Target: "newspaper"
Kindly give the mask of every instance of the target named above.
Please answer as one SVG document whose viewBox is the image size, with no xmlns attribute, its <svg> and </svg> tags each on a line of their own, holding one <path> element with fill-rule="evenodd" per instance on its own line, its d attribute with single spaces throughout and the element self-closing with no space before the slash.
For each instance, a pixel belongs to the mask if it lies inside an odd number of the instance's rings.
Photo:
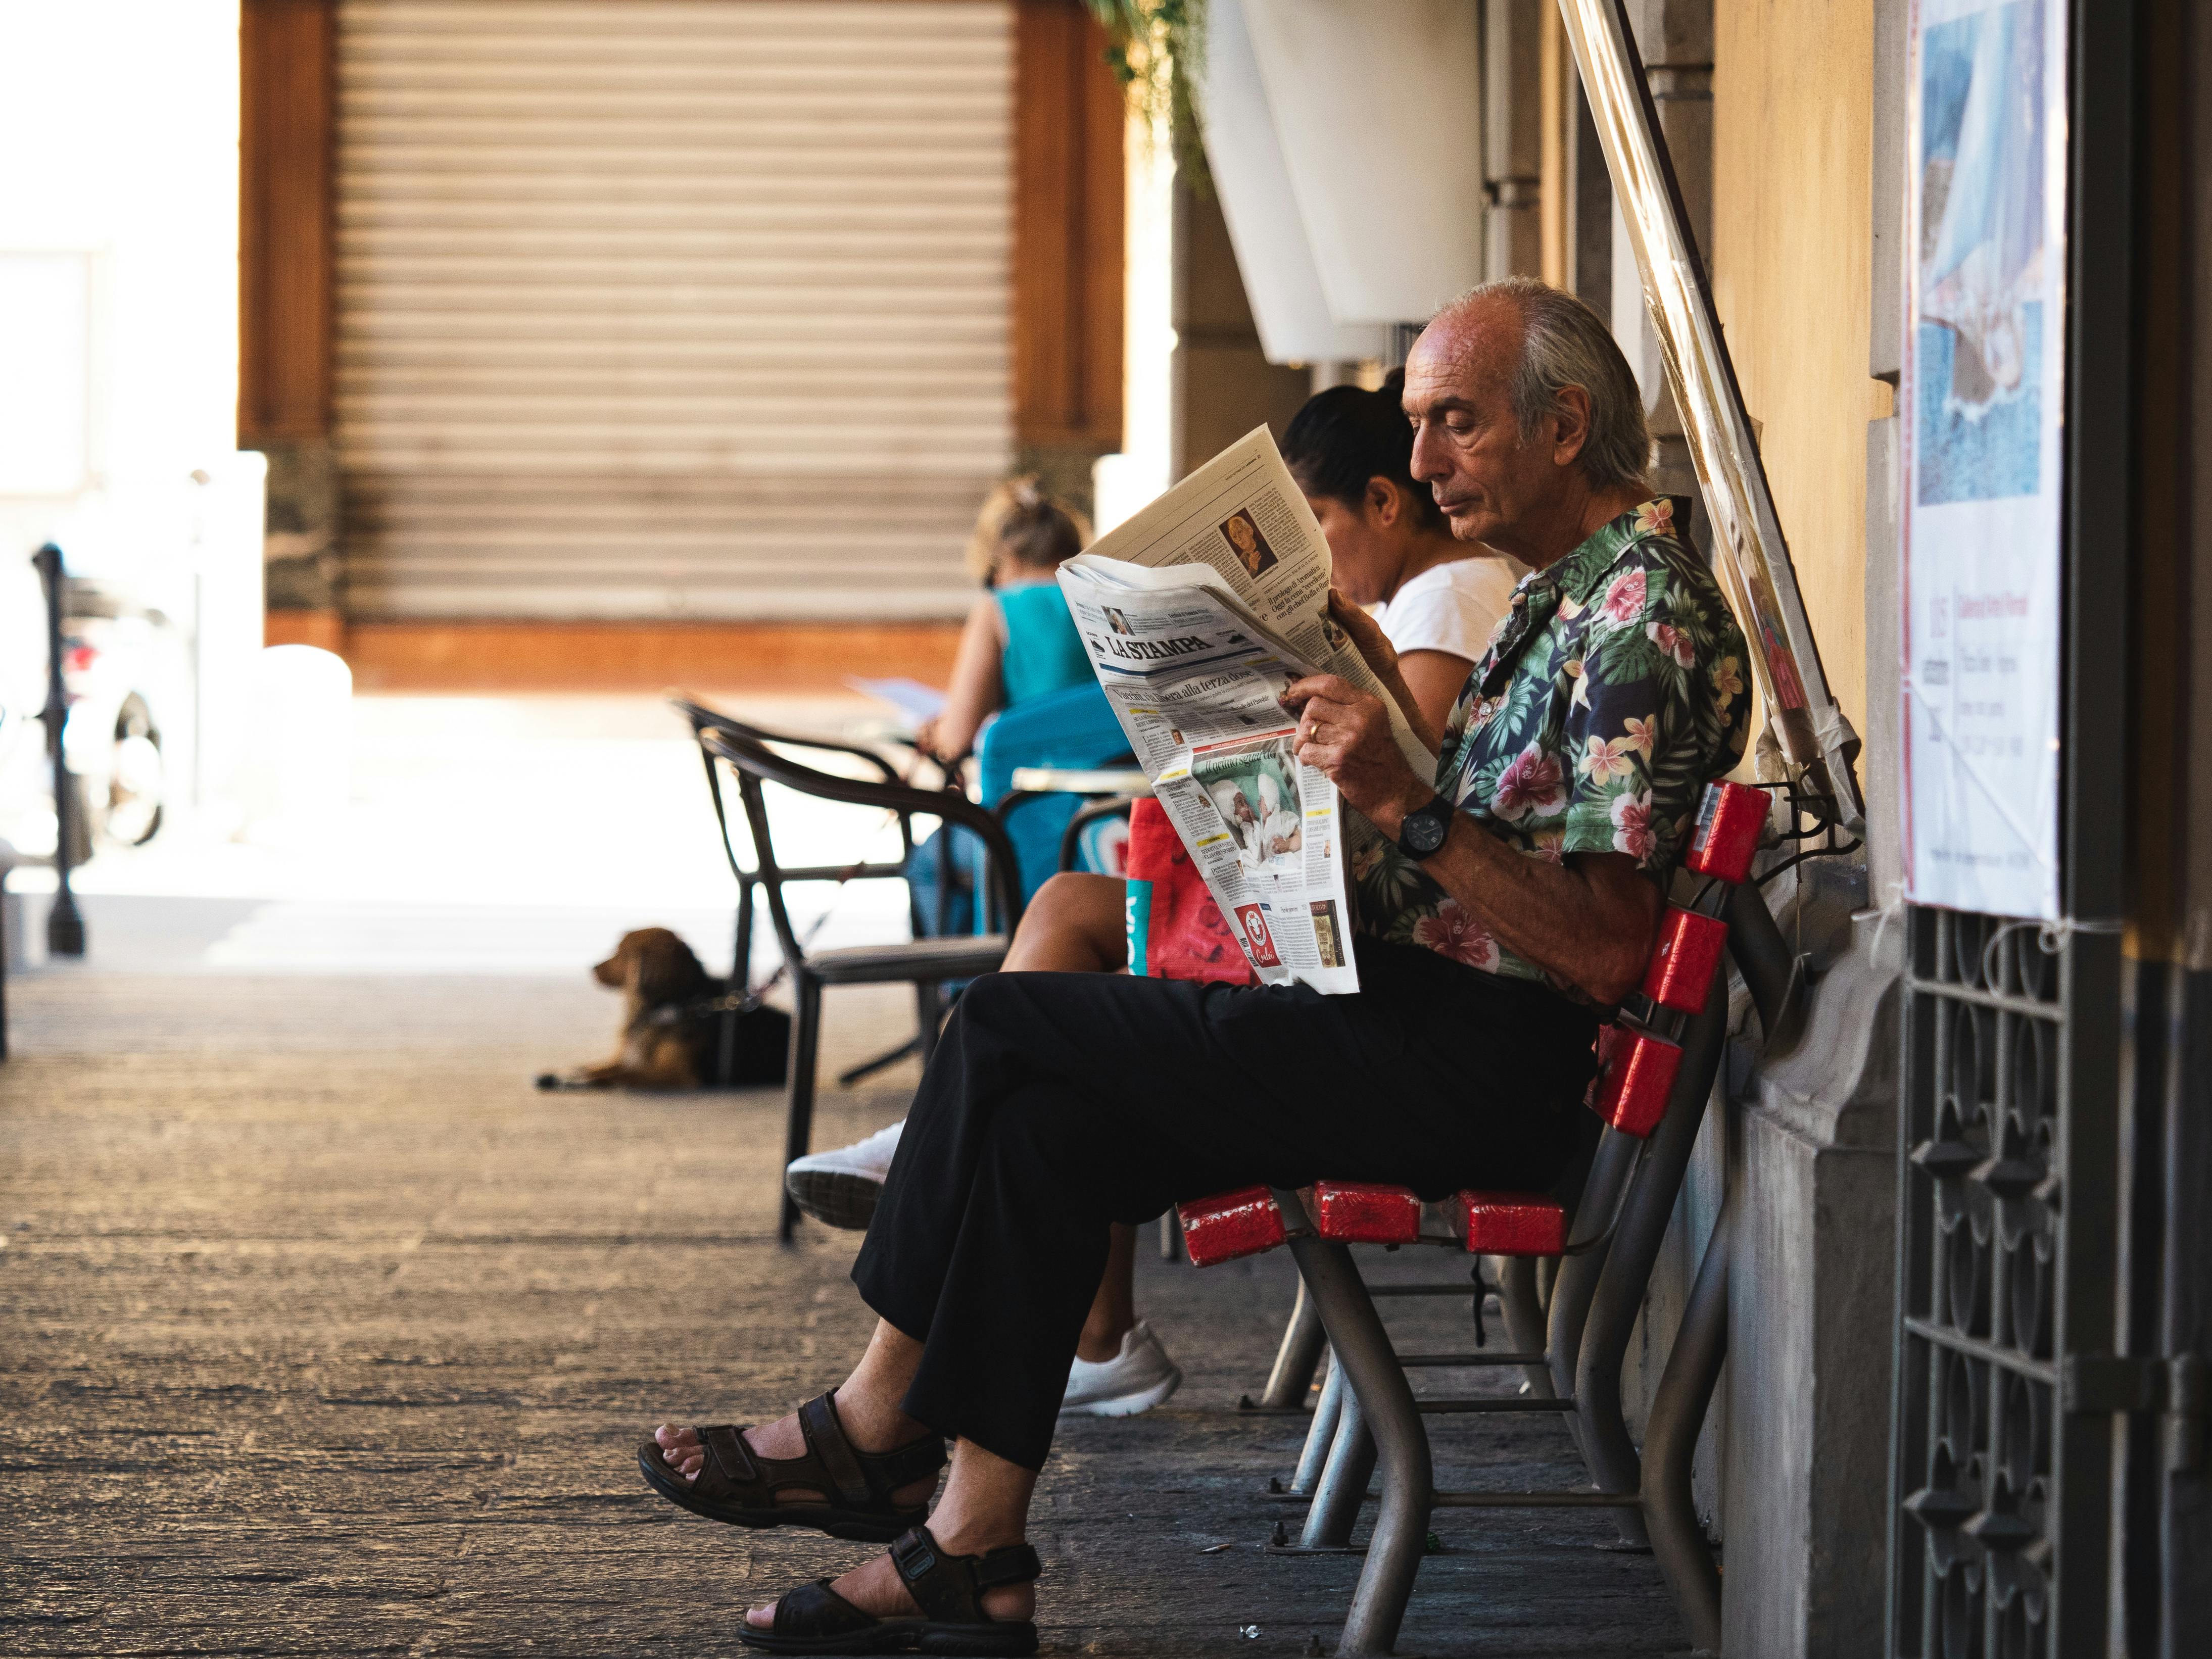
<svg viewBox="0 0 2212 1659">
<path fill-rule="evenodd" d="M 1358 991 L 1346 872 L 1348 848 L 1378 833 L 1341 803 L 1332 781 L 1294 756 L 1295 720 L 1279 700 L 1289 684 L 1312 672 L 1330 672 L 1382 699 L 1406 757 L 1425 776 L 1436 763 L 1328 609 L 1329 558 L 1320 529 L 1265 427 L 1260 427 L 1060 569 L 1060 582 L 1101 683 L 1159 800 L 1263 983 L 1304 982 L 1330 994 Z"/>
</svg>

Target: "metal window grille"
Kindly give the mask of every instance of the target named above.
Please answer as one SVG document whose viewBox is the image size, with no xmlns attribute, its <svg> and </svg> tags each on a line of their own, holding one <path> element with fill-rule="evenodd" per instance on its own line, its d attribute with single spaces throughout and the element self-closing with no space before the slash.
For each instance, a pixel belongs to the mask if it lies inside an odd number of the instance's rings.
<svg viewBox="0 0 2212 1659">
<path fill-rule="evenodd" d="M 2058 1267 L 2066 1200 L 2058 1155 L 2065 1130 L 2061 1050 L 2065 1042 L 2068 953 L 2047 954 L 2033 927 L 2007 930 L 1999 918 L 1917 908 L 1911 924 L 1902 1176 L 1897 1489 L 1904 1499 L 1896 1533 L 1893 1651 L 1935 1659 L 2021 1659 L 2052 1654 L 2053 1486 L 2067 1425 L 2060 1414 Z"/>
</svg>

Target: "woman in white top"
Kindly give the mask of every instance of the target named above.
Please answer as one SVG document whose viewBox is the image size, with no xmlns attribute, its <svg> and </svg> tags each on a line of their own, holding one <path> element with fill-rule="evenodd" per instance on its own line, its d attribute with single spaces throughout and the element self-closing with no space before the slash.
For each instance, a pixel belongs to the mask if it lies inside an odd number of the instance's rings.
<svg viewBox="0 0 2212 1659">
<path fill-rule="evenodd" d="M 1341 386 L 1316 395 L 1291 422 L 1282 449 L 1320 524 L 1332 554 L 1333 585 L 1344 601 L 1370 607 L 1396 650 L 1409 687 L 1434 724 L 1441 728 L 1525 568 L 1504 556 L 1454 541 L 1428 488 L 1411 477 L 1412 430 L 1400 407 L 1401 377 L 1394 374 L 1379 392 Z M 1064 1410 L 1117 1416 L 1151 1409 L 1174 1392 L 1182 1375 L 1133 1305 L 1133 1231 L 1116 1225 L 1105 1280 L 1078 1347 Z M 1003 964 L 1007 970 L 1118 971 L 1126 967 L 1125 883 L 1118 877 L 1068 872 L 1048 879 L 1026 909 Z M 797 1159 L 786 1173 L 788 1189 L 804 1211 L 834 1225 L 865 1225 L 897 1143 L 898 1124 L 857 1145 Z M 1263 842 L 1297 836 L 1298 821 L 1263 774 L 1257 823 L 1242 791 L 1215 795 L 1249 869 L 1261 867 L 1273 851 Z"/>
<path fill-rule="evenodd" d="M 1402 374 L 1394 370 L 1378 392 L 1343 385 L 1316 394 L 1293 417 L 1282 446 L 1285 459 L 1319 521 L 1331 553 L 1333 586 L 1347 601 L 1368 607 L 1396 650 L 1410 690 L 1440 729 L 1527 568 L 1509 556 L 1455 540 L 1429 489 L 1410 474 L 1413 433 L 1401 407 Z"/>
</svg>

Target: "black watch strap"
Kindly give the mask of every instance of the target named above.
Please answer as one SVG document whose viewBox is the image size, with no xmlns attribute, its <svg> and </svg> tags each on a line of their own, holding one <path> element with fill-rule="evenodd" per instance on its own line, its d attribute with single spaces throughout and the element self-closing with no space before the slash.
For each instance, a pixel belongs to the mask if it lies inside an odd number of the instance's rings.
<svg viewBox="0 0 2212 1659">
<path fill-rule="evenodd" d="M 1454 810 L 1452 803 L 1439 793 L 1424 806 L 1407 815 L 1401 824 L 1396 844 L 1402 854 L 1416 861 L 1423 860 L 1439 851 L 1448 838 Z"/>
</svg>

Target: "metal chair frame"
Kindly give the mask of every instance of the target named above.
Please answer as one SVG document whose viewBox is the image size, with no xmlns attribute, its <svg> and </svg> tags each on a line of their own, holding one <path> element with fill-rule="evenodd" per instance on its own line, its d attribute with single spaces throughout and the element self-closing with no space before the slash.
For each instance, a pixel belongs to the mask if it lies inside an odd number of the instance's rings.
<svg viewBox="0 0 2212 1659">
<path fill-rule="evenodd" d="M 742 995 L 753 991 L 750 967 L 757 872 L 745 868 L 732 836 L 715 756 L 702 746 L 700 753 L 726 859 L 739 889 L 732 960 L 732 988 Z M 811 750 L 850 757 L 872 765 L 889 783 L 908 781 L 877 750 L 854 743 L 769 731 L 682 698 L 671 697 L 670 703 L 691 723 L 696 741 L 707 730 L 725 730 L 782 750 Z M 908 823 L 902 818 L 902 856 L 897 863 L 866 862 L 857 865 L 786 870 L 786 880 L 829 880 L 907 879 L 914 848 Z M 847 1087 L 921 1050 L 923 1036 L 917 1035 L 837 1074 L 840 1086 Z M 948 933 L 951 848 L 948 841 L 937 848 L 939 912 L 936 933 Z M 727 1075 L 734 1049 L 738 1012 L 734 1006 L 723 1017 L 720 1041 L 722 1074 Z M 928 931 L 909 890 L 909 919 L 916 938 Z M 957 763 L 945 767 L 945 788 L 957 789 Z"/>
<path fill-rule="evenodd" d="M 757 861 L 750 881 L 760 888 L 793 984 L 796 1006 L 790 1054 L 786 1165 L 810 1150 L 823 988 L 830 983 L 912 983 L 916 994 L 920 1050 L 925 1062 L 934 1048 L 942 1007 L 941 985 L 996 969 L 1023 908 L 1018 872 L 1011 843 L 997 817 L 957 792 L 917 789 L 891 778 L 882 782 L 824 773 L 777 751 L 769 743 L 720 720 L 699 735 L 703 751 L 733 769 Z M 850 878 L 860 869 L 883 873 L 884 866 L 785 866 L 776 855 L 763 788 L 768 782 L 826 801 L 888 810 L 898 816 L 903 846 L 913 847 L 912 819 L 919 815 L 959 825 L 977 836 L 986 848 L 985 921 L 1003 930 L 971 936 L 918 938 L 911 942 L 810 952 L 791 921 L 782 890 L 786 881 Z M 786 1243 L 792 1237 L 799 1212 L 787 1191 L 782 1197 L 778 1237 Z M 847 746 L 802 740 L 803 746 L 852 753 Z"/>
<path fill-rule="evenodd" d="M 1521 1273 L 1529 1294 L 1503 1297 L 1513 1351 L 1475 1355 L 1398 1355 L 1374 1304 L 1377 1293 L 1363 1283 L 1347 1246 L 1314 1235 L 1297 1194 L 1275 1194 L 1292 1232 L 1288 1243 L 1335 1362 L 1300 1467 L 1314 1493 L 1300 1548 L 1345 1550 L 1370 1475 L 1382 1468 L 1377 1517 L 1338 1653 L 1364 1656 L 1391 1653 L 1425 1548 L 1429 1514 L 1437 1508 L 1607 1508 L 1632 1544 L 1648 1540 L 1699 1650 L 1719 1650 L 1719 1578 L 1691 1496 L 1690 1462 L 1726 1349 L 1731 1206 L 1724 1200 L 1654 1399 L 1641 1461 L 1628 1431 L 1620 1399 L 1620 1368 L 1717 1077 L 1725 1037 L 1727 999 L 1711 997 L 1681 1029 L 1682 1063 L 1663 1118 L 1644 1146 L 1608 1127 L 1592 1170 L 1582 1209 L 1613 1218 L 1561 1259 L 1538 1346 L 1525 1321 L 1535 1275 Z M 1570 1423 L 1597 1490 L 1519 1493 L 1437 1491 L 1423 1413 L 1557 1411 Z M 1771 1037 L 1784 1029 L 1796 991 L 1790 954 L 1754 885 L 1724 889 L 1729 951 Z M 1522 1364 L 1536 1386 L 1523 1397 L 1416 1400 L 1406 1378 L 1409 1365 Z"/>
<path fill-rule="evenodd" d="M 700 745 L 702 765 L 726 858 L 738 889 L 732 980 L 733 991 L 750 990 L 750 952 L 755 919 L 755 890 L 761 879 L 758 870 L 746 868 L 734 838 L 720 777 L 717 755 L 707 747 L 703 736 L 713 730 L 727 732 L 759 744 L 838 754 L 860 760 L 879 771 L 886 783 L 904 784 L 905 781 L 883 756 L 864 746 L 835 740 L 769 731 L 682 698 L 672 697 L 669 703 L 687 719 Z M 904 858 L 897 862 L 784 869 L 782 879 L 829 881 L 904 878 Z M 914 847 L 908 820 L 900 818 L 903 854 L 910 855 Z"/>
</svg>

